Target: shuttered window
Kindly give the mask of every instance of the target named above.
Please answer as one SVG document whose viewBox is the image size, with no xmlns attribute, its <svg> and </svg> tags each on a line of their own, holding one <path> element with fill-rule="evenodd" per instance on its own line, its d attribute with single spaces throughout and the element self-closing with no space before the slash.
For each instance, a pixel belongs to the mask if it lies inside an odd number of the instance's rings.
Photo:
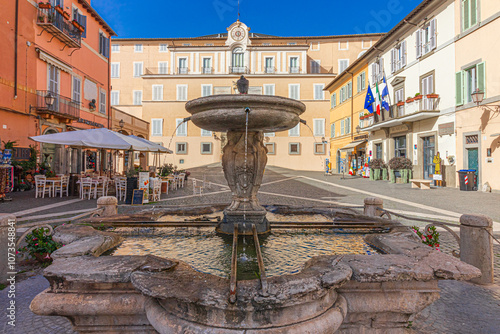
<svg viewBox="0 0 500 334">
<path fill-rule="evenodd" d="M 275 85 L 273 84 L 265 84 L 264 86 L 263 84 L 264 91 L 264 95 L 275 95 Z"/>
<path fill-rule="evenodd" d="M 338 64 L 339 62 L 339 67 L 338 72 L 339 74 L 343 72 L 349 65 L 349 59 L 339 59 Z"/>
<path fill-rule="evenodd" d="M 340 123 L 340 135 L 344 135 L 345 133 L 345 120 L 341 120 Z"/>
<path fill-rule="evenodd" d="M 136 105 L 142 105 L 142 91 L 133 91 L 133 104 Z"/>
<path fill-rule="evenodd" d="M 73 77 L 73 93 L 72 99 L 78 103 L 82 102 L 81 101 L 81 79 L 77 77 Z"/>
<path fill-rule="evenodd" d="M 203 129 L 201 129 L 201 136 L 204 137 L 211 137 L 212 135 L 212 131 L 207 130 Z"/>
<path fill-rule="evenodd" d="M 416 32 L 416 37 L 417 59 L 433 50 L 437 47 L 437 22 L 435 18 L 422 27 L 421 29 Z"/>
<path fill-rule="evenodd" d="M 176 121 L 176 136 L 187 136 L 187 122 L 183 122 L 183 119 L 181 118 L 177 118 Z"/>
<path fill-rule="evenodd" d="M 335 132 L 336 130 L 335 123 L 332 123 L 331 126 L 331 138 L 334 138 L 336 136 L 336 132 Z"/>
<path fill-rule="evenodd" d="M 143 52 L 143 45 L 141 44 L 135 44 L 134 48 L 134 52 L 139 53 Z"/>
<path fill-rule="evenodd" d="M 188 86 L 186 85 L 178 85 L 176 86 L 177 92 L 177 101 L 187 101 Z"/>
<path fill-rule="evenodd" d="M 114 53 L 119 53 L 120 51 L 120 45 L 118 44 L 112 44 L 111 47 L 111 52 Z"/>
<path fill-rule="evenodd" d="M 422 110 L 434 110 L 434 99 L 430 99 L 426 97 L 428 96 L 426 95 L 434 93 L 434 75 L 429 75 L 422 79 L 421 84 L 421 91 L 423 96 L 422 103 Z"/>
<path fill-rule="evenodd" d="M 133 65 L 133 75 L 134 77 L 138 77 L 142 76 L 143 72 L 143 62 L 134 62 Z"/>
<path fill-rule="evenodd" d="M 314 100 L 324 100 L 324 93 L 323 88 L 324 90 L 324 84 L 314 84 Z"/>
<path fill-rule="evenodd" d="M 462 20 L 462 31 L 468 30 L 470 28 L 476 25 L 478 21 L 478 19 L 477 0 L 461 0 L 462 4 L 461 12 Z"/>
<path fill-rule="evenodd" d="M 457 72 L 455 76 L 456 88 L 456 105 L 459 106 L 473 101 L 471 95 L 474 91 L 478 90 L 484 93 L 486 98 L 486 66 L 484 61 L 463 71 Z"/>
<path fill-rule="evenodd" d="M 333 93 L 331 96 L 331 107 L 332 109 L 336 107 L 336 97 L 337 99 L 336 93 Z"/>
<path fill-rule="evenodd" d="M 151 119 L 152 136 L 162 136 L 163 134 L 163 119 Z"/>
<path fill-rule="evenodd" d="M 314 119 L 313 122 L 313 130 L 314 136 L 324 136 L 325 134 L 325 119 Z"/>
<path fill-rule="evenodd" d="M 99 112 L 103 114 L 106 114 L 106 91 L 102 90 L 100 91 L 99 106 Z"/>
<path fill-rule="evenodd" d="M 168 44 L 160 44 L 159 47 L 159 52 L 167 52 L 168 50 Z"/>
<path fill-rule="evenodd" d="M 111 64 L 111 78 L 119 78 L 120 76 L 120 63 L 118 62 L 114 62 L 112 63 Z"/>
<path fill-rule="evenodd" d="M 312 60 L 311 63 L 311 73 L 317 74 L 320 73 L 320 61 L 318 60 Z"/>
<path fill-rule="evenodd" d="M 371 79 L 371 83 L 374 84 L 382 80 L 384 71 L 384 58 L 380 58 L 371 64 L 372 74 Z"/>
<path fill-rule="evenodd" d="M 289 84 L 289 98 L 295 99 L 298 100 L 300 99 L 300 85 L 298 84 Z"/>
<path fill-rule="evenodd" d="M 300 123 L 298 124 L 293 128 L 289 130 L 289 136 L 292 137 L 296 137 L 300 136 Z"/>
<path fill-rule="evenodd" d="M 152 85 L 152 100 L 155 101 L 162 101 L 163 99 L 163 85 Z"/>
<path fill-rule="evenodd" d="M 351 133 L 351 117 L 349 117 L 345 119 L 345 134 L 347 134 Z"/>
<path fill-rule="evenodd" d="M 168 62 L 158 62 L 158 74 L 168 74 Z"/>
<path fill-rule="evenodd" d="M 406 66 L 406 41 L 404 41 L 391 50 L 391 73 L 393 73 L 401 69 L 405 66 Z"/>
<path fill-rule="evenodd" d="M 109 58 L 109 49 L 110 43 L 109 38 L 107 38 L 102 32 L 100 33 L 99 34 L 99 53 L 104 56 L 104 57 Z"/>
<path fill-rule="evenodd" d="M 200 86 L 202 87 L 202 97 L 204 97 L 212 95 L 212 85 L 204 85 Z"/>
<path fill-rule="evenodd" d="M 111 105 L 119 105 L 119 103 L 120 91 L 111 91 L 110 100 Z"/>
</svg>

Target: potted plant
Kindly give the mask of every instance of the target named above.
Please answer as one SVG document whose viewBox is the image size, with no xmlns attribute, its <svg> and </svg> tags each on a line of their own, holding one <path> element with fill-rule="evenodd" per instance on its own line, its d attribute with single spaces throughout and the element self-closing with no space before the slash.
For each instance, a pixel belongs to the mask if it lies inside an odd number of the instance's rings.
<svg viewBox="0 0 500 334">
<path fill-rule="evenodd" d="M 48 229 L 42 227 L 34 230 L 26 236 L 25 241 L 27 245 L 19 249 L 19 252 L 26 252 L 32 257 L 36 259 L 40 262 L 52 262 L 51 254 L 56 250 L 64 245 L 53 240 L 51 235 L 48 233 Z"/>
<path fill-rule="evenodd" d="M 439 95 L 434 93 L 430 94 L 427 94 L 427 98 L 433 98 L 435 99 L 439 98 Z"/>
<path fill-rule="evenodd" d="M 401 101 L 400 100 L 397 104 L 398 107 L 404 106 L 405 102 Z"/>
<path fill-rule="evenodd" d="M 74 27 L 78 29 L 79 29 L 80 25 L 76 20 L 74 20 L 71 22 Z"/>
<path fill-rule="evenodd" d="M 39 15 L 37 21 L 37 22 L 41 23 L 45 23 L 45 16 L 43 15 Z"/>
<path fill-rule="evenodd" d="M 65 19 L 68 20 L 70 19 L 70 14 L 68 12 L 64 11 L 63 14 L 62 14 Z"/>
<path fill-rule="evenodd" d="M 414 101 L 414 98 L 410 97 L 407 97 L 406 102 L 406 103 L 410 103 Z"/>
<path fill-rule="evenodd" d="M 416 93 L 414 99 L 415 100 L 420 100 L 424 97 L 419 93 Z"/>
<path fill-rule="evenodd" d="M 62 15 L 64 12 L 63 8 L 61 6 L 57 5 L 55 8 L 55 9 L 58 13 Z"/>
<path fill-rule="evenodd" d="M 395 183 L 399 177 L 403 183 L 408 183 L 410 178 L 411 178 L 412 164 L 411 160 L 403 157 L 395 157 L 390 160 L 388 164 L 391 170 L 390 177 L 390 182 Z"/>
<path fill-rule="evenodd" d="M 41 2 L 38 5 L 39 8 L 42 9 L 51 9 L 52 7 L 50 3 L 50 2 L 45 3 Z"/>
<path fill-rule="evenodd" d="M 423 231 L 420 231 L 419 227 L 415 226 L 411 227 L 414 233 L 421 239 L 423 243 L 429 246 L 438 251 L 440 251 L 439 246 L 440 248 L 439 239 L 439 231 L 438 233 L 435 226 L 430 226 L 428 230 L 424 229 Z"/>
<path fill-rule="evenodd" d="M 373 159 L 369 162 L 369 166 L 371 170 L 370 177 L 370 179 L 375 180 L 380 180 L 381 172 L 381 170 L 385 164 L 383 160 L 381 159 Z"/>
<path fill-rule="evenodd" d="M 85 31 L 85 27 L 81 25 L 80 24 L 78 28 L 77 28 L 79 31 L 83 33 Z"/>
<path fill-rule="evenodd" d="M 160 177 L 164 180 L 166 180 L 166 177 L 171 174 L 173 174 L 176 170 L 177 172 L 177 166 L 175 166 L 171 163 L 167 164 L 165 164 L 161 167 L 158 168 L 158 172 Z M 162 190 L 161 188 L 162 193 L 166 193 L 167 191 L 168 184 L 163 182 L 162 183 Z"/>
</svg>

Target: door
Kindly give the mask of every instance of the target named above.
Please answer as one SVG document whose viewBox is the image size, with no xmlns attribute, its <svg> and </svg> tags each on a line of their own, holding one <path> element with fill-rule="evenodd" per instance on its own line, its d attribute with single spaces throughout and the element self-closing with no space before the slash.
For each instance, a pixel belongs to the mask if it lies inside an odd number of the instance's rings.
<svg viewBox="0 0 500 334">
<path fill-rule="evenodd" d="M 475 182 L 477 182 L 477 180 L 479 169 L 479 154 L 478 148 L 468 148 L 467 151 L 468 165 L 468 169 L 475 170 Z"/>
<path fill-rule="evenodd" d="M 435 138 L 434 136 L 431 136 L 422 138 L 423 140 L 423 171 L 424 179 L 430 179 L 433 177 L 430 175 L 434 174 L 435 170 L 435 166 L 433 162 L 433 160 L 435 153 Z"/>
<path fill-rule="evenodd" d="M 206 74 L 210 74 L 212 73 L 211 58 L 203 58 L 203 73 Z"/>
</svg>

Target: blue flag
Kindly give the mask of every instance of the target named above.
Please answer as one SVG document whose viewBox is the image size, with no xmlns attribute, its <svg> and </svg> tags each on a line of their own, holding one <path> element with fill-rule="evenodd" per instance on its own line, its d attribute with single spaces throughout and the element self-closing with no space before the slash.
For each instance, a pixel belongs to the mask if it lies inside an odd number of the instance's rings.
<svg viewBox="0 0 500 334">
<path fill-rule="evenodd" d="M 367 110 L 371 113 L 374 113 L 373 106 L 373 104 L 375 101 L 370 85 L 368 84 L 367 94 L 366 95 L 364 107 Z"/>
<path fill-rule="evenodd" d="M 385 75 L 383 77 L 383 87 L 381 97 L 381 101 L 382 107 L 388 111 L 390 110 L 389 93 L 388 87 L 386 82 Z"/>
</svg>

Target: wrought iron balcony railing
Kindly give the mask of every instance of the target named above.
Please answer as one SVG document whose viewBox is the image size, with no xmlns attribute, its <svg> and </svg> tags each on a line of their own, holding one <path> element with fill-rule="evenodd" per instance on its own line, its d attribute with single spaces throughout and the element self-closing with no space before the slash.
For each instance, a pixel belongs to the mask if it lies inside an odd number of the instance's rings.
<svg viewBox="0 0 500 334">
<path fill-rule="evenodd" d="M 181 75 L 189 74 L 189 69 L 186 67 L 180 67 L 177 69 L 177 73 Z"/>
<path fill-rule="evenodd" d="M 229 73 L 234 74 L 248 74 L 249 72 L 248 67 L 244 66 L 230 66 L 229 69 Z"/>
<path fill-rule="evenodd" d="M 201 73 L 204 74 L 213 74 L 214 72 L 213 68 L 211 67 L 203 67 Z"/>
<path fill-rule="evenodd" d="M 48 32 L 65 44 L 67 46 L 71 48 L 81 48 L 81 40 L 82 32 L 72 24 L 70 20 L 66 18 L 59 12 L 55 10 L 55 7 L 51 6 L 51 8 L 38 8 L 37 19 L 37 25 L 41 26 L 44 30 Z"/>
<path fill-rule="evenodd" d="M 265 67 L 265 73 L 269 74 L 273 74 L 276 73 L 276 68 L 274 67 Z"/>
<path fill-rule="evenodd" d="M 78 119 L 80 116 L 80 104 L 79 102 L 49 91 L 41 90 L 37 90 L 37 104 L 36 109 L 38 114 L 49 114 L 61 117 L 72 119 Z"/>
<path fill-rule="evenodd" d="M 296 66 L 291 66 L 293 67 L 289 67 L 289 73 L 292 74 L 299 74 L 300 72 L 300 67 Z"/>
</svg>

